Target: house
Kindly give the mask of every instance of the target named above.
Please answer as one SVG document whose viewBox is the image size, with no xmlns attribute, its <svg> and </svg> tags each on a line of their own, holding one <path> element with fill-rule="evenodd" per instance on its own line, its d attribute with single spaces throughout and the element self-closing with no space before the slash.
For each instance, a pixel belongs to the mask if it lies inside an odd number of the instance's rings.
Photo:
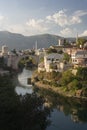
<svg viewBox="0 0 87 130">
<path fill-rule="evenodd" d="M 39 65 L 38 63 L 38 72 L 46 71 L 45 70 L 44 63 L 42 61 Z"/>
<path fill-rule="evenodd" d="M 63 65 L 59 63 L 63 61 L 63 54 L 53 53 L 50 54 L 44 56 L 44 67 L 47 73 L 48 72 L 57 71 L 61 71 L 61 70 L 63 67 Z"/>
<path fill-rule="evenodd" d="M 87 66 L 87 51 L 85 50 L 78 50 L 74 53 L 72 53 L 71 58 L 72 60 L 72 64 L 75 66 Z"/>
<path fill-rule="evenodd" d="M 85 43 L 84 44 L 83 49 L 86 50 L 87 50 L 87 42 Z"/>
<path fill-rule="evenodd" d="M 77 50 L 77 47 L 69 46 L 67 47 L 63 47 L 63 52 L 69 54 L 67 55 L 72 55 L 73 52 L 74 54 Z"/>
</svg>

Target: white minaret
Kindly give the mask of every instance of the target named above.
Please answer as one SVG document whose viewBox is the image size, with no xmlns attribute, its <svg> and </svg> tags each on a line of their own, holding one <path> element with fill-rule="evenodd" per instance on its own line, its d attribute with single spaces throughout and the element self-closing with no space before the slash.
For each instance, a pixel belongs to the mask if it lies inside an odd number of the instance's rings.
<svg viewBox="0 0 87 130">
<path fill-rule="evenodd" d="M 76 44 L 78 44 L 78 34 L 77 32 L 76 39 Z"/>
<path fill-rule="evenodd" d="M 64 41 L 62 40 L 64 39 L 58 39 L 58 45 L 61 46 L 62 46 Z"/>
<path fill-rule="evenodd" d="M 37 40 L 35 43 L 35 51 L 37 51 Z"/>
<path fill-rule="evenodd" d="M 8 53 L 8 47 L 5 45 L 3 45 L 2 48 L 2 55 L 7 55 Z"/>
<path fill-rule="evenodd" d="M 37 50 L 37 40 L 35 43 L 35 53 L 37 56 L 38 51 Z"/>
</svg>

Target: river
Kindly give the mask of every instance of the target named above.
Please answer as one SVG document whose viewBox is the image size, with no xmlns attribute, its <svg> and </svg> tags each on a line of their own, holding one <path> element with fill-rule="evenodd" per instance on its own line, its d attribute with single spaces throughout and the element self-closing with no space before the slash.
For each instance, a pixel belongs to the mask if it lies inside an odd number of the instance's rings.
<svg viewBox="0 0 87 130">
<path fill-rule="evenodd" d="M 44 96 L 45 99 L 46 97 L 46 104 L 44 105 L 47 105 L 51 111 L 50 115 L 51 116 L 47 118 L 51 121 L 51 122 L 49 126 L 45 129 L 48 130 L 79 130 L 77 129 L 82 130 L 87 130 L 87 101 L 85 101 L 78 99 L 69 98 L 61 97 L 60 95 L 56 95 L 56 94 L 49 91 L 46 91 L 42 89 L 43 90 L 38 90 L 38 92 L 39 94 Z M 27 82 L 27 78 L 32 76 L 32 71 L 24 69 L 23 72 L 18 75 L 18 80 L 20 84 L 19 83 L 17 87 L 16 85 L 15 91 L 17 92 L 18 96 L 19 94 L 24 95 L 27 93 L 32 93 L 33 91 L 32 87 L 33 87 L 32 85 L 28 85 Z"/>
</svg>

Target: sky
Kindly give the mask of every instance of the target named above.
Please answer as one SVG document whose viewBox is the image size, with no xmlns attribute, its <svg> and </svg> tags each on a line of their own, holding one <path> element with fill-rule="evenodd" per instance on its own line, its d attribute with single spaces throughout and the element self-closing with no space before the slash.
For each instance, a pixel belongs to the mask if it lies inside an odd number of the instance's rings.
<svg viewBox="0 0 87 130">
<path fill-rule="evenodd" d="M 0 31 L 9 31 L 15 33 L 19 33 L 24 35 L 27 36 L 35 35 L 48 33 L 50 34 L 59 35 L 65 37 L 76 37 L 77 33 L 78 33 L 79 36 L 87 36 L 87 0 L 0 0 Z"/>
</svg>

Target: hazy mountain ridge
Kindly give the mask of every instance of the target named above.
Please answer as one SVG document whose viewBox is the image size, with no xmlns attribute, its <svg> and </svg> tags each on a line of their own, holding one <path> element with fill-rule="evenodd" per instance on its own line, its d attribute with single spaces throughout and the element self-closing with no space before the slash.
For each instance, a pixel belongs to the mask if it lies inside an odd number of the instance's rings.
<svg viewBox="0 0 87 130">
<path fill-rule="evenodd" d="M 38 49 L 39 48 L 46 48 L 50 46 L 50 45 L 54 45 L 58 44 L 58 39 L 63 38 L 63 37 L 55 35 L 49 34 L 44 34 L 32 36 L 25 36 L 21 34 L 13 33 L 6 31 L 0 31 L 0 47 L 4 44 L 5 44 L 11 49 L 15 48 L 19 50 L 20 49 L 25 49 L 29 48 L 32 49 L 35 45 L 36 40 L 37 42 Z M 75 41 L 75 38 L 65 38 L 68 39 L 70 41 Z M 85 38 L 87 38 L 86 36 Z"/>
<path fill-rule="evenodd" d="M 38 49 L 39 48 L 45 48 L 50 46 L 51 45 L 56 45 L 58 43 L 58 39 L 62 37 L 54 35 L 49 34 L 45 34 L 32 36 L 25 36 L 20 34 L 12 33 L 5 31 L 0 31 L 0 46 L 3 46 L 1 45 L 6 44 L 10 49 L 17 48 L 15 49 L 20 49 L 33 48 L 35 45 L 36 40 L 37 42 Z"/>
</svg>

